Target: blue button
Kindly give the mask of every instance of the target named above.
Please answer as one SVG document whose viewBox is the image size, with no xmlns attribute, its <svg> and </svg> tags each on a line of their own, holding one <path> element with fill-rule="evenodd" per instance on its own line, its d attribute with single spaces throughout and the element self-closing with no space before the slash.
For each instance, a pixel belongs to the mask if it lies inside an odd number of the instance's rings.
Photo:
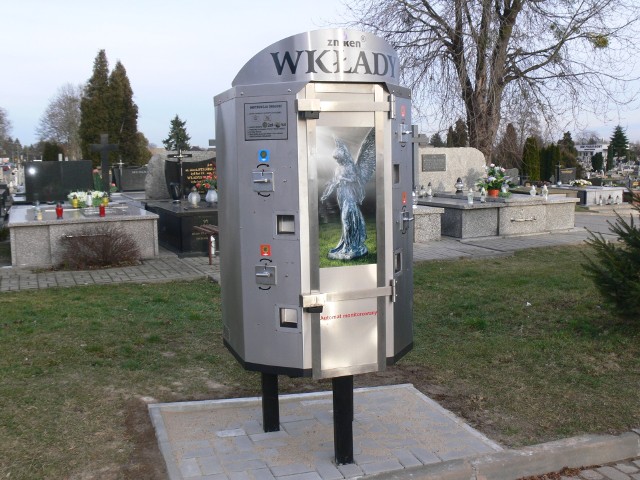
<svg viewBox="0 0 640 480">
<path fill-rule="evenodd" d="M 261 162 L 266 163 L 270 161 L 270 151 L 266 149 L 262 149 L 258 151 L 258 161 Z"/>
</svg>

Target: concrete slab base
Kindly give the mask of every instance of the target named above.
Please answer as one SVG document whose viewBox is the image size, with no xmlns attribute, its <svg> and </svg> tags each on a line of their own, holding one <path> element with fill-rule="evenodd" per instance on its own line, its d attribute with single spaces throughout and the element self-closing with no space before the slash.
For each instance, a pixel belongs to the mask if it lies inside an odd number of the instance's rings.
<svg viewBox="0 0 640 480">
<path fill-rule="evenodd" d="M 502 447 L 472 428 L 410 385 L 358 389 L 354 390 L 354 464 L 336 465 L 334 458 L 332 404 L 331 392 L 280 396 L 280 412 L 281 428 L 279 432 L 263 433 L 261 399 L 255 398 L 161 404 L 153 404 L 148 407 L 171 480 L 202 479 L 271 479 L 285 477 L 289 480 L 336 480 L 366 476 L 380 475 L 438 465 L 449 468 L 449 464 L 503 451 Z"/>
</svg>

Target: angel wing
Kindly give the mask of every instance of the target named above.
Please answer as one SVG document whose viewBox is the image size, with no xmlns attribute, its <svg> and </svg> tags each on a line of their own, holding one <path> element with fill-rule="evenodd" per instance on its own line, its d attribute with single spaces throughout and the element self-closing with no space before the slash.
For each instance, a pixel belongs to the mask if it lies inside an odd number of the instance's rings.
<svg viewBox="0 0 640 480">
<path fill-rule="evenodd" d="M 375 142 L 375 129 L 371 128 L 362 143 L 357 158 L 356 169 L 359 183 L 362 188 L 366 185 L 373 175 L 376 165 Z"/>
</svg>

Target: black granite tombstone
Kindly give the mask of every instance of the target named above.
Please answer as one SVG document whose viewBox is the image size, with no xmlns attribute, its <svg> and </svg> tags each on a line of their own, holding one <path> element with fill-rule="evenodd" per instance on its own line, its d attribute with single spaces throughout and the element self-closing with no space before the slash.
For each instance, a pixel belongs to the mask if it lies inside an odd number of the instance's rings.
<svg viewBox="0 0 640 480">
<path fill-rule="evenodd" d="M 197 208 L 185 202 L 176 204 L 170 201 L 150 201 L 146 205 L 146 210 L 158 214 L 158 240 L 160 245 L 169 250 L 177 253 L 181 256 L 201 255 L 208 252 L 208 238 L 206 234 L 194 231 L 195 226 L 218 224 L 218 206 L 211 206 L 202 201 Z"/>
<path fill-rule="evenodd" d="M 70 191 L 84 191 L 93 189 L 92 162 L 88 160 L 77 160 L 79 161 L 55 162 L 26 162 L 25 167 L 25 179 L 26 201 L 31 204 L 36 201 L 47 202 L 65 201 Z"/>
<path fill-rule="evenodd" d="M 139 167 L 120 167 L 116 165 L 113 169 L 117 191 L 141 191 L 145 190 L 145 181 L 148 170 L 147 166 Z"/>
<path fill-rule="evenodd" d="M 572 181 L 576 180 L 576 168 L 568 168 L 556 167 L 556 178 L 563 184 L 568 184 Z"/>
<path fill-rule="evenodd" d="M 189 192 L 192 187 L 205 176 L 213 173 L 215 166 L 215 158 L 211 158 L 203 161 L 182 161 L 182 168 L 184 192 Z M 171 183 L 180 183 L 180 165 L 178 161 L 168 159 L 165 163 L 165 176 L 168 191 L 171 191 Z"/>
</svg>

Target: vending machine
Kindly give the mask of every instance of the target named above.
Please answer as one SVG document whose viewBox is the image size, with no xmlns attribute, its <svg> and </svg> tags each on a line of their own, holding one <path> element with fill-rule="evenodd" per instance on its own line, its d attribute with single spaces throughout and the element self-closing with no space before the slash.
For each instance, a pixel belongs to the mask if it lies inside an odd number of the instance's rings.
<svg viewBox="0 0 640 480">
<path fill-rule="evenodd" d="M 330 29 L 302 33 L 282 40 L 258 52 L 237 74 L 230 89 L 215 97 L 220 243 L 224 246 L 220 256 L 224 343 L 246 369 L 269 375 L 308 376 L 315 378 L 334 378 L 384 370 L 412 349 L 412 296 L 413 186 L 410 90 L 398 85 L 400 64 L 394 49 L 384 40 L 368 33 L 343 29 Z"/>
</svg>

